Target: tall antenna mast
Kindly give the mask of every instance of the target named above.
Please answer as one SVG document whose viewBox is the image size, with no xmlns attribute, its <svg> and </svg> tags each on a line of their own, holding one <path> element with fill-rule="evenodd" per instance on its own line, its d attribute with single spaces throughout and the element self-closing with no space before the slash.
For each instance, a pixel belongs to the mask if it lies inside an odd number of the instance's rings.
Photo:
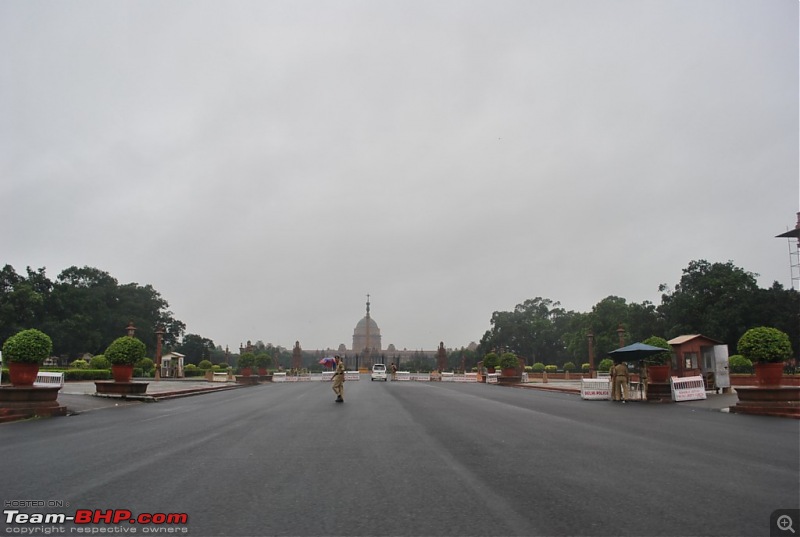
<svg viewBox="0 0 800 537">
<path fill-rule="evenodd" d="M 779 238 L 787 238 L 788 242 L 789 251 L 790 273 L 792 289 L 796 290 L 800 289 L 800 211 L 797 214 L 797 223 L 795 228 L 777 236 Z M 792 242 L 792 238 L 797 239 Z"/>
</svg>

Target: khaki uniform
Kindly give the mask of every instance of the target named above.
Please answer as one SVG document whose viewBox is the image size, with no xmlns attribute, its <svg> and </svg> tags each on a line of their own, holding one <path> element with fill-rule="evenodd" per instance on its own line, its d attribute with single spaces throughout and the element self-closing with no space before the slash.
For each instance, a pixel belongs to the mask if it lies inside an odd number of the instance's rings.
<svg viewBox="0 0 800 537">
<path fill-rule="evenodd" d="M 613 386 L 612 397 L 614 401 L 627 400 L 629 396 L 628 391 L 629 374 L 627 366 L 625 363 L 620 363 L 615 365 L 612 371 L 612 378 Z"/>
<path fill-rule="evenodd" d="M 340 360 L 337 364 L 336 369 L 333 376 L 333 383 L 332 388 L 338 399 L 342 400 L 344 390 L 343 386 L 345 379 L 345 369 L 343 361 Z"/>
<path fill-rule="evenodd" d="M 643 401 L 647 399 L 647 388 L 648 376 L 647 365 L 643 363 L 640 367 L 640 380 L 642 397 Z"/>
</svg>

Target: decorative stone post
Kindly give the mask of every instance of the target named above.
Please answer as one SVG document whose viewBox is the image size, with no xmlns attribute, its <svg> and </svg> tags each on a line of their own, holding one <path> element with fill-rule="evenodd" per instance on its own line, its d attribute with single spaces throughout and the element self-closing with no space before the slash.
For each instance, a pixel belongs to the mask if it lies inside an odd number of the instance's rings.
<svg viewBox="0 0 800 537">
<path fill-rule="evenodd" d="M 161 379 L 162 350 L 162 344 L 163 336 L 165 332 L 163 326 L 159 325 L 155 331 L 156 337 L 156 359 L 154 379 L 158 381 Z"/>
</svg>

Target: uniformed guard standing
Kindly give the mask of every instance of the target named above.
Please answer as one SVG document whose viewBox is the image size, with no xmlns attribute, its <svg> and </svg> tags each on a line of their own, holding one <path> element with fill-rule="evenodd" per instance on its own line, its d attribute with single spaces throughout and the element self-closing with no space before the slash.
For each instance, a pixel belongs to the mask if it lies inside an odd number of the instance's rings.
<svg viewBox="0 0 800 537">
<path fill-rule="evenodd" d="M 344 389 L 343 386 L 345 379 L 345 369 L 344 364 L 339 355 L 335 355 L 336 367 L 333 377 L 333 383 L 332 388 L 337 397 L 336 402 L 344 402 L 343 397 L 343 393 Z"/>
<path fill-rule="evenodd" d="M 613 371 L 613 401 L 620 401 L 620 396 L 623 403 L 625 403 L 628 398 L 628 390 L 629 374 L 627 364 L 622 361 L 614 366 Z"/>
<path fill-rule="evenodd" d="M 647 400 L 647 384 L 648 378 L 647 363 L 643 360 L 639 362 L 639 371 L 642 400 Z"/>
</svg>

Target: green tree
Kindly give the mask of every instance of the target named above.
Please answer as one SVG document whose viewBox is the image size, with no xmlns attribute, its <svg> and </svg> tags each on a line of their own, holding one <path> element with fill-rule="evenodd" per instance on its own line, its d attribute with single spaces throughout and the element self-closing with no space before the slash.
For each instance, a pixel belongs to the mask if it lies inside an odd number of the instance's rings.
<svg viewBox="0 0 800 537">
<path fill-rule="evenodd" d="M 465 370 L 469 371 L 476 365 L 479 360 L 476 351 L 462 347 L 461 349 L 450 351 L 447 358 L 448 369 L 453 370 L 461 370 L 463 364 Z M 391 359 L 387 364 L 391 362 Z"/>
<path fill-rule="evenodd" d="M 752 318 L 758 292 L 757 275 L 735 266 L 732 262 L 722 263 L 710 263 L 704 260 L 690 261 L 678 283 L 672 291 L 663 283 L 659 288 L 662 293 L 662 302 L 658 309 L 665 319 L 665 332 L 668 338 L 684 334 L 700 333 L 708 337 L 733 345 L 748 328 L 762 323 Z"/>
<path fill-rule="evenodd" d="M 198 364 L 199 362 L 210 358 L 215 348 L 213 341 L 196 334 L 186 334 L 183 339 L 182 343 L 177 348 L 177 352 L 185 355 L 184 362 L 187 363 Z"/>
<path fill-rule="evenodd" d="M 627 328 L 629 324 L 628 320 L 629 306 L 624 298 L 613 296 L 608 296 L 596 304 L 588 316 L 588 322 L 594 336 L 595 358 L 603 358 L 611 351 L 620 347 L 618 330 L 621 324 L 624 331 L 623 336 L 626 345 L 632 343 Z"/>
<path fill-rule="evenodd" d="M 35 327 L 52 335 L 54 354 L 65 357 L 65 362 L 86 352 L 96 354 L 122 333 L 130 320 L 139 328 L 137 335 L 152 350 L 155 346 L 155 326 L 165 326 L 164 345 L 168 347 L 178 340 L 185 329 L 185 325 L 173 317 L 165 300 L 149 285 L 142 287 L 135 283 L 120 285 L 109 273 L 90 267 L 70 267 L 62 271 L 54 282 L 48 279 L 43 268 L 33 270 L 28 266 L 25 276 L 18 274 L 9 264 L 0 271 L 0 338 L 5 338 L 24 327 Z"/>
<path fill-rule="evenodd" d="M 563 339 L 563 329 L 566 325 L 570 314 L 560 307 L 560 303 L 540 296 L 517 305 L 512 312 L 494 312 L 490 322 L 492 326 L 484 335 L 479 345 L 481 354 L 497 350 L 513 352 L 527 361 L 561 361 L 568 356 L 566 346 Z"/>
<path fill-rule="evenodd" d="M 800 358 L 800 293 L 793 289 L 785 289 L 776 281 L 769 289 L 758 289 L 755 295 L 751 311 L 750 328 L 761 325 L 773 327 L 785 333 L 789 338 L 796 358 Z"/>
<path fill-rule="evenodd" d="M 28 278 L 17 274 L 13 267 L 6 264 L 0 272 L 0 341 L 4 341 L 12 335 L 24 329 L 34 327 L 44 329 L 43 322 L 46 317 L 47 303 L 53 284 L 46 277 L 43 268 L 33 272 L 28 266 L 27 271 Z"/>
</svg>

